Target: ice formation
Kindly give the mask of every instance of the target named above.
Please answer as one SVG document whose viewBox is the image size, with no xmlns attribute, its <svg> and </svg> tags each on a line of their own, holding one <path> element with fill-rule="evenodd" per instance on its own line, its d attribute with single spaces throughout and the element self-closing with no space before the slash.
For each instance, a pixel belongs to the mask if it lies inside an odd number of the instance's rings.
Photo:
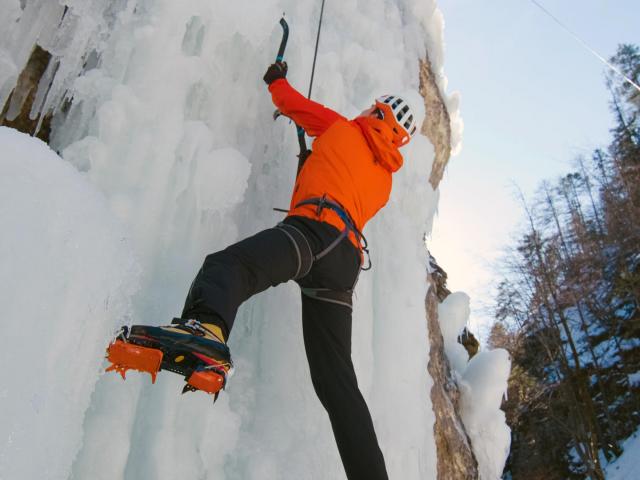
<svg viewBox="0 0 640 480">
<path fill-rule="evenodd" d="M 481 480 L 500 480 L 509 451 L 510 443 L 510 430 L 506 424 L 505 413 L 499 408 L 507 389 L 507 383 L 510 371 L 510 357 L 506 350 L 500 349 L 481 351 L 470 359 L 465 349 L 457 340 L 463 329 L 467 324 L 469 316 L 469 297 L 461 292 L 455 292 L 448 296 L 439 307 L 439 321 L 441 326 L 446 353 L 460 389 L 461 416 L 474 451 Z"/>
<path fill-rule="evenodd" d="M 66 478 L 72 461 L 82 442 L 83 429 L 82 420 L 100 373 L 104 346 L 119 324 L 131 314 L 131 296 L 136 292 L 138 268 L 123 229 L 108 209 L 106 201 L 84 177 L 41 142 L 9 128 L 0 127 L 0 211 L 2 266 L 0 270 L 0 301 L 3 306 L 0 341 L 0 402 L 2 406 L 0 417 L 0 479 Z"/>
<path fill-rule="evenodd" d="M 54 59 L 38 89 L 32 115 L 52 109 L 56 112 L 51 145 L 68 162 L 64 164 L 49 150 L 19 164 L 36 146 L 2 133 L 2 223 L 8 226 L 12 267 L 2 278 L 5 314 L 2 330 L 6 365 L 27 346 L 31 377 L 4 370 L 1 403 L 10 407 L 1 416 L 0 478 L 35 478 L 34 471 L 53 479 L 174 479 L 332 479 L 345 478 L 327 418 L 311 387 L 302 343 L 299 292 L 293 283 L 258 295 L 241 308 L 230 343 L 238 371 L 214 408 L 206 394 L 180 396 L 181 378 L 162 374 L 154 387 L 147 378 L 132 374 L 126 383 L 114 375 L 99 375 L 106 337 L 119 322 L 162 324 L 179 313 L 190 283 L 205 255 L 281 220 L 272 207 L 287 207 L 297 161 L 294 129 L 286 120 L 271 121 L 273 106 L 261 78 L 274 56 L 281 33 L 276 21 L 284 10 L 292 29 L 286 54 L 291 84 L 306 91 L 321 3 L 287 0 L 251 2 L 144 0 L 0 0 L 0 101 L 3 105 L 35 42 L 51 52 Z M 429 142 L 420 136 L 404 149 L 405 165 L 395 176 L 391 202 L 367 227 L 375 270 L 362 276 L 356 292 L 352 354 L 362 390 L 370 407 L 391 478 L 414 479 L 435 478 L 435 451 L 424 302 L 426 254 L 421 238 L 430 230 L 438 195 L 427 182 L 433 155 Z M 393 92 L 406 95 L 416 109 L 420 107 L 417 68 L 427 49 L 444 92 L 442 22 L 435 0 L 357 1 L 327 2 L 313 98 L 348 116 L 355 116 L 378 95 Z M 60 109 L 64 98 L 72 100 L 69 110 Z M 132 254 L 141 268 L 137 278 Z"/>
</svg>

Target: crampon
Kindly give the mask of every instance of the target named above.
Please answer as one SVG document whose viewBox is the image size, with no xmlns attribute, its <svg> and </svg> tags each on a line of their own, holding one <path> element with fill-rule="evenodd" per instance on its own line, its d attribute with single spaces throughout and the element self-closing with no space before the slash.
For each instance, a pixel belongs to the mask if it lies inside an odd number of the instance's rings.
<svg viewBox="0 0 640 480">
<path fill-rule="evenodd" d="M 216 342 L 195 334 L 176 331 L 183 326 L 168 327 L 134 326 L 130 328 L 125 326 L 121 330 L 114 341 L 108 346 L 106 359 L 112 364 L 105 370 L 117 372 L 125 379 L 127 370 L 135 370 L 149 373 L 154 384 L 159 370 L 167 370 L 184 376 L 187 383 L 184 387 L 182 393 L 199 390 L 214 395 L 214 402 L 225 385 L 232 368 L 232 364 L 228 348 L 223 342 Z"/>
</svg>

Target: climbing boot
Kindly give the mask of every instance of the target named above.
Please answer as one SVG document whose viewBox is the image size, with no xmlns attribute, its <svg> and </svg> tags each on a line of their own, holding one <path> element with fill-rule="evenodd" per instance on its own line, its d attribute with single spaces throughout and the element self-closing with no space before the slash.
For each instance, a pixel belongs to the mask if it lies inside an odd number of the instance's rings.
<svg viewBox="0 0 640 480">
<path fill-rule="evenodd" d="M 171 325 L 155 327 L 142 325 L 124 326 L 107 349 L 107 358 L 112 364 L 106 371 L 116 371 L 126 378 L 126 371 L 131 369 L 150 373 L 154 384 L 159 370 L 167 370 L 184 376 L 187 383 L 182 392 L 201 390 L 215 396 L 214 401 L 225 386 L 233 366 L 229 350 L 221 328 L 215 324 L 203 323 L 197 320 L 174 318 Z"/>
</svg>

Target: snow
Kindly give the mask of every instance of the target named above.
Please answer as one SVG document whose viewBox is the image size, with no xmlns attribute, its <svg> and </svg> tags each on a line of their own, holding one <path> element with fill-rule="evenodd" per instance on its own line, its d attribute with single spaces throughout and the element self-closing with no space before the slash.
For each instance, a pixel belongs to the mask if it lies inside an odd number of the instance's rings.
<svg viewBox="0 0 640 480">
<path fill-rule="evenodd" d="M 635 373 L 628 375 L 628 379 L 630 387 L 631 386 L 639 386 L 640 384 L 640 372 L 635 372 Z"/>
<path fill-rule="evenodd" d="M 0 211 L 2 266 L 0 270 L 0 302 L 4 308 L 0 339 L 0 401 L 2 408 L 0 419 L 0 479 L 44 478 L 67 478 L 73 458 L 82 441 L 84 412 L 87 408 L 98 378 L 105 346 L 118 325 L 128 321 L 131 296 L 136 289 L 138 271 L 128 240 L 108 209 L 105 200 L 86 179 L 40 141 L 6 127 L 0 127 Z"/>
<path fill-rule="evenodd" d="M 55 111 L 51 144 L 64 160 L 38 142 L 2 128 L 0 168 L 0 224 L 6 233 L 0 241 L 3 256 L 2 299 L 6 319 L 1 328 L 3 365 L 22 364 L 2 372 L 0 478 L 101 479 L 175 478 L 228 479 L 341 479 L 344 474 L 327 417 L 312 389 L 302 343 L 299 290 L 291 283 L 255 297 L 241 307 L 230 342 L 237 373 L 215 406 L 206 394 L 180 395 L 182 378 L 161 374 L 155 386 L 144 376 L 131 373 L 125 383 L 114 374 L 102 375 L 104 348 L 114 329 L 122 323 L 164 324 L 180 312 L 187 290 L 205 255 L 282 220 L 272 207 L 288 206 L 297 161 L 294 128 L 284 119 L 271 121 L 273 107 L 261 76 L 274 57 L 280 38 L 279 15 L 285 10 L 291 29 L 286 55 L 291 83 L 305 92 L 310 72 L 320 3 L 271 0 L 248 2 L 109 0 L 0 0 L 0 63 L 0 102 L 4 104 L 36 41 L 52 53 L 55 60 L 38 90 L 32 117 L 52 107 Z M 395 176 L 391 202 L 364 230 L 371 244 L 373 271 L 362 274 L 356 292 L 353 331 L 353 356 L 362 392 L 368 401 L 391 478 L 436 479 L 436 461 L 425 311 L 427 252 L 421 239 L 431 228 L 438 197 L 427 182 L 434 149 L 424 137 L 417 137 L 403 150 L 405 165 Z M 442 17 L 434 0 L 346 1 L 326 5 L 313 98 L 353 117 L 381 93 L 403 93 L 420 113 L 417 66 L 428 48 L 439 87 L 445 91 Z M 469 395 L 480 395 L 493 431 L 495 389 L 474 384 L 469 378 Z M 447 98 L 458 144 L 462 128 L 455 94 Z M 74 99 L 68 112 L 58 111 L 63 98 Z M 494 366 L 501 359 L 490 356 L 483 365 Z"/>
<path fill-rule="evenodd" d="M 479 352 L 469 360 L 469 356 L 465 349 L 457 340 L 467 323 L 469 316 L 469 297 L 461 292 L 454 292 L 440 304 L 438 314 L 447 356 L 461 392 L 461 416 L 467 433 L 471 441 L 474 453 L 478 463 L 479 473 L 481 480 L 495 480 L 500 478 L 509 453 L 511 437 L 505 414 L 500 408 L 503 397 L 506 395 L 510 370 L 510 356 L 506 350 L 498 349 Z"/>
<path fill-rule="evenodd" d="M 506 393 L 510 369 L 510 358 L 507 351 L 502 349 L 478 352 L 470 361 L 462 375 L 461 415 L 467 431 L 472 443 L 474 452 L 479 466 L 480 478 L 484 480 L 500 479 L 508 456 L 511 438 L 510 429 L 507 425 L 505 413 L 500 409 L 502 400 Z"/>
<path fill-rule="evenodd" d="M 469 360 L 469 356 L 465 348 L 458 342 L 458 338 L 467 324 L 470 313 L 470 309 L 469 305 L 470 299 L 468 295 L 462 292 L 454 292 L 447 297 L 439 306 L 438 313 L 446 354 L 453 370 L 462 373 L 464 371 Z"/>
<path fill-rule="evenodd" d="M 606 480 L 627 480 L 637 478 L 637 473 L 640 468 L 640 430 L 638 430 L 625 441 L 622 445 L 623 453 L 620 457 L 610 464 L 606 466 L 605 474 Z"/>
</svg>

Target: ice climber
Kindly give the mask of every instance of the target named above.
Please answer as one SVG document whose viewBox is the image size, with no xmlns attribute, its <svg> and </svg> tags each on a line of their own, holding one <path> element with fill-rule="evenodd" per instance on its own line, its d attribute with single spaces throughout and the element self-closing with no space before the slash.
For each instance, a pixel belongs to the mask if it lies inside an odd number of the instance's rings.
<svg viewBox="0 0 640 480">
<path fill-rule="evenodd" d="M 237 310 L 241 303 L 269 287 L 293 280 L 301 286 L 303 335 L 313 386 L 330 419 L 340 455 L 348 478 L 362 480 L 388 479 L 386 469 L 368 408 L 358 386 L 351 358 L 352 294 L 365 260 L 366 242 L 361 232 L 365 225 L 387 202 L 391 191 L 392 175 L 404 162 L 398 148 L 408 143 L 417 130 L 416 118 L 406 102 L 398 96 L 383 96 L 355 119 L 349 120 L 338 113 L 304 97 L 287 83 L 287 63 L 277 62 L 269 67 L 264 77 L 276 107 L 315 139 L 312 152 L 297 176 L 288 214 L 281 223 L 206 257 L 190 288 L 181 317 L 164 327 L 140 326 L 125 327 L 110 348 L 109 357 L 114 364 L 111 368 L 123 374 L 128 367 L 148 371 L 154 376 L 160 368 L 185 375 L 188 382 L 184 390 L 202 390 L 216 394 L 224 386 L 231 362 L 227 341 L 233 328 Z"/>
</svg>

